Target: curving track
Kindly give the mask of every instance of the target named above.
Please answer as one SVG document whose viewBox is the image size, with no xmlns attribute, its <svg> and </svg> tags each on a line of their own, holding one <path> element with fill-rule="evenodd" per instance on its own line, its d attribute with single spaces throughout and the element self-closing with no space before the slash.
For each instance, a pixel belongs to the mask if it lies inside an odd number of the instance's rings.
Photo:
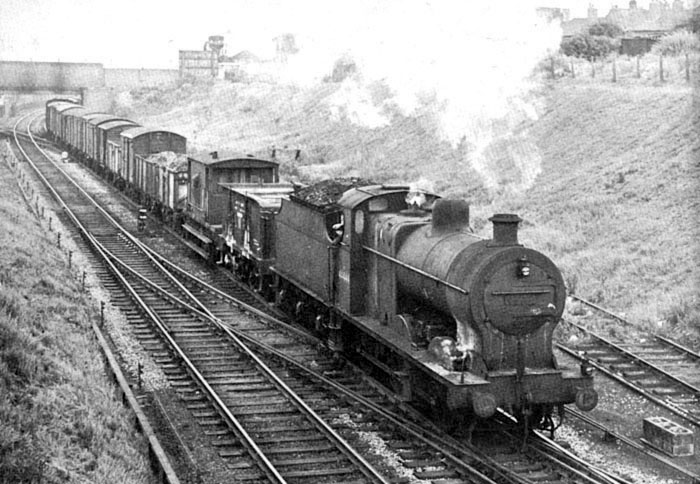
<svg viewBox="0 0 700 484">
<path fill-rule="evenodd" d="M 564 321 L 584 335 L 584 343 L 579 344 L 574 348 L 559 344 L 561 350 L 580 360 L 588 359 L 598 370 L 694 425 L 700 426 L 700 356 L 676 343 L 658 336 L 650 335 L 647 341 L 633 343 L 627 342 L 617 342 L 599 335 L 572 321 Z M 632 325 L 623 318 L 580 298 L 575 298 L 593 308 L 609 320 Z"/>
<path fill-rule="evenodd" d="M 520 438 L 505 434 L 503 428 L 474 434 L 481 445 L 490 442 L 487 452 L 459 442 L 431 427 L 429 423 L 392 401 L 349 368 L 338 368 L 335 361 L 318 349 L 316 341 L 256 309 L 195 278 L 154 254 L 110 216 L 34 148 L 18 140 L 28 150 L 27 157 L 37 160 L 36 167 L 73 222 L 81 229 L 82 236 L 105 265 L 102 276 L 114 299 L 126 311 L 140 340 L 165 370 L 170 382 L 206 431 L 236 478 L 252 482 L 384 482 L 410 478 L 438 483 L 495 482 L 559 482 L 564 483 L 621 482 L 534 437 L 526 452 L 520 452 Z M 383 460 L 359 436 L 372 432 L 400 459 L 403 476 L 383 466 Z"/>
</svg>

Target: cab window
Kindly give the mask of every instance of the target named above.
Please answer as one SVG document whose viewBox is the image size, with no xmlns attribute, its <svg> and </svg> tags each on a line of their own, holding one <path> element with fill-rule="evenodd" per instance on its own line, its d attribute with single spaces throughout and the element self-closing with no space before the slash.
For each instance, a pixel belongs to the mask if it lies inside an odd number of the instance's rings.
<svg viewBox="0 0 700 484">
<path fill-rule="evenodd" d="M 368 208 L 369 212 L 377 212 L 384 211 L 388 210 L 388 200 L 385 198 L 376 198 L 370 200 L 368 204 Z"/>
</svg>

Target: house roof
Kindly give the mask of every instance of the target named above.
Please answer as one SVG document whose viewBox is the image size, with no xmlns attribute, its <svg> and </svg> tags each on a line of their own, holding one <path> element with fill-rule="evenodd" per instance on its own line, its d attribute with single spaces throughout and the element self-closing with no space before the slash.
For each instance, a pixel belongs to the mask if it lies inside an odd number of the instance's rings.
<svg viewBox="0 0 700 484">
<path fill-rule="evenodd" d="M 242 62 L 240 61 L 249 62 L 256 62 L 260 59 L 251 52 L 247 50 L 243 50 L 230 58 L 232 62 L 233 61 Z"/>
<path fill-rule="evenodd" d="M 627 36 L 636 32 L 651 32 L 655 33 L 672 31 L 677 25 L 687 21 L 693 10 L 671 8 L 651 9 L 632 8 L 626 9 L 613 7 L 605 17 L 598 17 L 576 18 L 562 24 L 563 37 L 568 37 L 583 33 L 592 25 L 599 22 L 611 23 L 619 26 Z"/>
<path fill-rule="evenodd" d="M 596 18 L 575 18 L 571 20 L 566 22 L 562 22 L 561 26 L 562 28 L 562 34 L 564 37 L 573 36 L 578 34 L 583 33 L 592 25 L 600 20 Z"/>
</svg>

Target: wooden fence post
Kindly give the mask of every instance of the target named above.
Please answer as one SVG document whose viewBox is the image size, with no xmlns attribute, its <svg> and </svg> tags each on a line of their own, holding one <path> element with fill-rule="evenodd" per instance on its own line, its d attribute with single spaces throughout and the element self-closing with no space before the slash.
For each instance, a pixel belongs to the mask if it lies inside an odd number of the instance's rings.
<svg viewBox="0 0 700 484">
<path fill-rule="evenodd" d="M 686 81 L 689 82 L 690 80 L 690 66 L 689 55 L 687 52 L 685 55 L 685 67 Z"/>
<path fill-rule="evenodd" d="M 659 58 L 659 76 L 660 82 L 664 82 L 663 60 L 663 55 L 660 55 Z"/>
<path fill-rule="evenodd" d="M 553 55 L 550 59 L 550 64 L 551 78 L 554 79 L 555 79 L 555 60 Z"/>
<path fill-rule="evenodd" d="M 573 60 L 570 61 L 571 68 L 572 78 L 576 78 L 575 68 Z"/>
<path fill-rule="evenodd" d="M 637 78 L 641 78 L 640 61 L 640 55 L 636 56 L 636 74 Z"/>
<path fill-rule="evenodd" d="M 595 78 L 595 64 L 593 60 L 591 60 L 591 77 L 594 78 Z"/>
<path fill-rule="evenodd" d="M 616 63 L 616 59 L 613 59 L 612 64 L 612 82 L 615 83 L 617 82 L 617 74 Z"/>
</svg>

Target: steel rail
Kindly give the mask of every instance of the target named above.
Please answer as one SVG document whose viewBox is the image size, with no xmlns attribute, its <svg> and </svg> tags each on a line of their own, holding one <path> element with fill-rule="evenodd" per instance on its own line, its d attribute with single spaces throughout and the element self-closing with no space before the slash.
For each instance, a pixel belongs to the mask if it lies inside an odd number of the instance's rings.
<svg viewBox="0 0 700 484">
<path fill-rule="evenodd" d="M 68 216 L 78 227 L 82 228 L 82 234 L 86 235 L 90 240 L 90 235 L 85 232 L 84 228 L 72 211 L 67 206 L 62 199 L 44 176 L 38 169 L 19 142 L 15 135 L 15 140 L 17 147 L 40 179 L 45 185 L 63 208 Z M 163 460 L 159 457 L 158 458 L 163 470 L 168 476 L 174 476 L 173 482 L 180 482 L 167 457 Z M 158 456 L 167 456 L 159 441 L 155 439 L 151 440 L 152 449 Z M 22 120 L 31 115 L 31 113 L 18 119 L 13 128 L 16 134 L 17 127 Z"/>
<path fill-rule="evenodd" d="M 651 362 L 625 349 L 602 336 L 572 321 L 561 319 L 568 324 L 591 336 L 600 341 L 609 347 L 631 359 L 635 362 L 640 364 L 660 374 L 664 377 L 685 388 L 696 396 L 700 396 L 700 389 L 693 385 L 675 376 L 668 373 L 667 371 Z"/>
<path fill-rule="evenodd" d="M 572 408 L 567 408 L 566 412 L 578 419 L 595 428 L 602 431 L 629 446 L 653 458 L 663 464 L 693 480 L 692 482 L 700 482 L 700 475 L 694 473 L 678 465 L 662 455 L 650 450 L 647 446 L 643 445 L 608 428 L 603 424 L 580 412 Z"/>
<path fill-rule="evenodd" d="M 649 392 L 618 375 L 610 371 L 602 365 L 581 355 L 576 351 L 561 344 L 556 344 L 560 350 L 581 361 L 586 361 L 600 372 L 624 385 L 658 405 L 665 408 L 676 415 L 682 418 L 688 422 L 696 426 L 700 426 L 700 420 L 688 412 L 671 403 L 660 399 Z"/>
<path fill-rule="evenodd" d="M 208 319 L 236 340 L 238 335 L 250 343 L 258 345 L 268 351 L 275 354 L 279 357 L 305 371 L 326 384 L 330 385 L 348 396 L 360 401 L 377 412 L 385 414 L 386 418 L 392 418 L 387 411 L 376 405 L 367 399 L 362 397 L 316 372 L 305 367 L 300 363 L 275 349 L 257 341 L 249 336 L 239 331 L 232 330 L 206 308 L 205 311 L 201 312 L 184 301 L 179 300 L 179 303 L 189 308 L 192 312 L 199 313 L 200 317 Z M 183 269 L 168 261 L 140 241 L 124 231 L 131 242 L 148 252 L 155 258 L 190 278 L 197 281 L 200 285 L 205 286 L 222 297 L 235 301 L 232 297 L 188 273 Z M 256 316 L 267 320 L 271 320 L 306 338 L 312 338 L 308 334 L 261 311 L 240 301 L 236 301 L 237 305 L 246 311 Z M 493 482 L 475 469 L 467 465 L 458 457 L 445 448 L 439 448 L 445 455 L 451 457 L 454 464 L 458 465 L 473 475 L 479 478 L 483 484 L 492 484 Z M 114 226 L 121 227 L 119 223 L 117 222 L 94 201 L 90 196 L 85 193 L 92 203 L 96 205 L 100 211 L 110 219 L 114 221 Z M 165 294 L 170 298 L 177 299 L 152 282 L 154 289 Z M 419 437 L 420 427 L 414 426 L 409 432 Z M 430 438 L 440 438 L 434 435 L 428 438 L 420 436 L 420 439 L 424 442 L 430 444 Z M 393 422 L 402 426 L 401 418 L 394 415 Z M 507 471 L 502 469 L 501 477 L 509 478 Z M 381 481 L 379 482 L 386 482 L 379 474 L 374 471 Z M 80 190 L 84 192 L 75 182 L 71 178 L 72 183 Z M 198 305 L 202 305 L 196 297 L 192 296 L 192 299 L 198 302 Z M 363 461 L 365 460 L 358 454 L 357 457 Z M 251 353 L 255 359 L 259 361 L 256 355 Z M 187 294 L 191 294 L 189 290 L 185 290 Z M 243 343 L 239 341 L 239 344 L 245 347 Z M 277 375 L 273 374 L 274 378 L 278 379 Z M 286 386 L 286 384 L 280 380 L 281 384 Z M 409 424 L 404 419 L 404 425 Z M 57 193 L 53 196 L 60 198 Z M 371 468 L 371 464 L 367 463 L 367 466 Z M 510 476 L 511 482 L 520 482 L 512 480 Z M 330 432 L 334 432 L 329 426 Z M 139 273 L 138 277 L 143 277 Z M 295 393 L 290 389 L 290 393 Z M 65 174 L 60 168 L 58 169 Z M 124 266 L 131 270 L 128 266 Z M 354 452 L 354 449 L 349 448 Z"/>
<path fill-rule="evenodd" d="M 232 333 L 234 338 L 239 338 L 254 346 L 258 347 L 262 351 L 273 355 L 287 364 L 292 366 L 336 391 L 344 396 L 357 402 L 399 426 L 408 433 L 442 453 L 455 464 L 483 479 L 483 484 L 489 484 L 493 481 L 484 476 L 477 470 L 465 464 L 461 458 L 454 454 L 454 443 L 451 450 L 435 444 L 435 440 L 444 442 L 444 438 L 424 429 L 381 407 L 361 395 L 309 368 L 294 358 L 267 344 L 259 341 L 239 330 L 225 326 L 221 329 L 228 333 Z M 159 286 L 131 269 L 127 267 L 130 272 L 152 288 L 152 290 L 173 301 L 204 319 L 209 319 L 207 315 L 201 312 L 164 290 Z M 212 324 L 217 324 L 217 320 L 210 320 Z M 465 448 L 461 448 L 457 451 L 464 452 Z M 510 478 L 504 473 L 501 477 Z M 480 456 L 473 455 L 472 458 L 480 458 Z M 510 482 L 521 482 L 512 480 Z"/>
<path fill-rule="evenodd" d="M 469 455 L 468 452 L 476 452 L 470 456 L 472 460 L 477 460 L 488 465 L 490 470 L 502 478 L 514 483 L 526 483 L 530 481 L 511 475 L 508 470 L 485 454 L 480 453 L 477 449 L 470 449 L 456 443 L 448 443 L 446 438 L 422 427 L 418 426 L 396 414 L 377 405 L 370 400 L 337 383 L 273 347 L 261 342 L 239 330 L 228 327 L 229 330 L 248 343 L 259 348 L 263 351 L 273 355 L 322 383 L 333 388 L 344 396 L 361 404 L 401 428 L 413 437 L 440 452 L 455 465 L 463 468 L 470 474 L 474 472 L 488 482 L 492 481 L 458 457 L 457 453 Z M 159 258 L 163 264 L 216 296 L 248 311 L 260 318 L 271 323 L 279 325 L 312 342 L 323 345 L 319 340 L 305 331 L 290 325 L 270 315 L 244 303 L 223 292 L 169 261 L 146 245 L 145 249 L 151 251 L 154 257 Z M 608 479 L 607 475 L 595 475 L 600 479 Z M 569 470 L 583 477 L 580 472 L 575 469 Z M 570 459 L 576 459 L 575 456 L 569 456 Z"/>
<path fill-rule="evenodd" d="M 651 334 L 654 338 L 700 361 L 700 353 L 697 352 L 663 336 L 656 334 Z M 608 315 L 629 326 L 633 326 L 633 323 L 611 311 L 601 307 L 581 297 L 571 294 L 568 296 L 578 301 Z"/>
<path fill-rule="evenodd" d="M 573 294 L 569 294 L 569 297 L 600 311 L 610 316 L 627 325 L 632 325 L 632 323 L 621 316 L 594 303 L 583 298 Z"/>
<path fill-rule="evenodd" d="M 344 385 L 337 383 L 273 347 L 261 342 L 237 329 L 228 328 L 233 332 L 249 343 L 293 366 L 322 383 L 333 388 L 344 396 L 361 404 L 396 425 L 401 427 L 404 431 L 440 452 L 455 465 L 466 466 L 462 458 L 458 457 L 456 453 L 476 452 L 472 454 L 466 454 L 473 460 L 479 460 L 488 464 L 493 472 L 499 473 L 499 477 L 507 479 L 511 482 L 527 482 L 527 481 L 508 475 L 505 468 L 476 449 L 470 449 L 455 443 L 449 443 L 444 437 L 422 427 L 418 426 L 396 414 L 379 406 L 370 400 L 348 389 Z M 201 286 L 227 300 L 237 303 L 235 299 L 183 270 L 176 265 L 172 265 L 173 269 L 179 271 L 182 275 L 194 281 Z M 286 327 L 286 323 L 276 320 L 273 316 L 262 314 L 269 322 L 276 322 Z M 466 471 L 481 473 L 467 464 Z M 607 475 L 598 474 L 595 477 L 609 481 Z M 577 469 L 568 469 L 573 473 L 584 477 Z M 306 338 L 316 339 L 306 333 L 302 332 Z M 291 327 L 296 333 L 301 330 Z M 570 460 L 576 457 L 569 456 Z M 440 441 L 441 445 L 435 444 Z"/>
<path fill-rule="evenodd" d="M 534 435 L 539 439 L 534 443 L 542 445 L 547 447 L 549 451 L 554 451 L 562 455 L 570 462 L 572 462 L 579 466 L 585 467 L 585 473 L 579 470 L 567 465 L 569 471 L 584 479 L 589 480 L 595 478 L 609 484 L 617 484 L 624 482 L 618 477 L 585 461 L 562 447 L 558 444 L 545 436 L 542 432 L 535 430 Z M 507 420 L 512 423 L 517 423 L 515 417 L 508 413 L 499 409 L 499 413 L 500 417 Z M 533 446 L 533 450 L 543 457 L 551 460 L 552 456 L 548 453 L 540 449 Z M 586 471 L 590 476 L 585 474 Z"/>
<path fill-rule="evenodd" d="M 150 252 L 146 250 L 146 255 L 154 262 L 159 270 L 168 275 L 181 290 L 201 308 L 200 311 L 188 305 L 190 311 L 198 313 L 209 320 L 219 328 L 226 332 L 234 343 L 255 362 L 256 366 L 268 376 L 275 384 L 316 427 L 338 446 L 341 451 L 372 481 L 388 484 L 387 480 L 334 430 L 312 409 L 254 353 L 218 318 L 178 280 L 150 256 Z M 199 382 L 215 400 L 217 405 L 236 426 L 237 430 L 245 435 L 265 463 L 266 468 L 270 469 L 272 476 L 276 482 L 285 482 L 281 475 L 274 467 L 233 415 L 228 410 L 225 404 L 173 339 L 160 319 L 150 308 L 144 308 L 182 360 L 186 363 Z M 91 202 L 132 242 L 141 249 L 146 246 L 130 234 L 115 220 L 90 196 L 70 177 L 58 167 L 56 168 L 72 182 Z M 88 235 L 89 233 L 73 214 L 64 202 L 61 203 L 82 232 Z M 104 248 L 94 237 L 90 235 L 94 244 L 98 244 L 102 253 L 107 254 L 115 260 L 119 259 Z M 127 268 L 135 275 L 147 280 L 120 260 L 119 264 Z M 53 162 L 41 148 L 35 145 L 49 161 Z M 168 292 L 153 283 L 153 287 L 163 292 Z M 139 300 L 139 304 L 145 304 L 134 292 L 133 295 Z M 28 129 L 30 137 L 32 132 Z"/>
<path fill-rule="evenodd" d="M 111 258 L 133 276 L 149 287 L 151 291 L 169 299 L 174 303 L 200 318 L 208 321 L 216 327 L 227 333 L 230 340 L 252 360 L 256 365 L 295 405 L 302 413 L 306 414 L 319 430 L 341 447 L 340 450 L 347 455 L 348 450 L 354 454 L 358 461 L 360 468 L 370 470 L 367 477 L 376 482 L 389 483 L 369 463 L 345 442 L 343 438 L 339 435 L 284 382 L 276 375 L 272 369 L 259 358 L 239 337 L 239 332 L 231 329 L 218 318 L 209 316 L 206 312 L 200 310 L 175 296 L 127 265 L 116 256 L 106 251 Z M 257 343 L 253 338 L 246 336 L 246 340 L 253 343 Z"/>
<path fill-rule="evenodd" d="M 673 347 L 674 349 L 678 350 L 696 360 L 700 361 L 700 354 L 674 341 L 660 335 L 654 334 L 654 338 L 668 345 Z"/>
<path fill-rule="evenodd" d="M 243 442 L 266 476 L 275 483 L 286 484 L 286 482 L 236 418 L 230 412 L 225 404 L 172 337 L 160 318 L 139 296 L 120 271 L 114 266 L 107 251 L 102 245 L 84 226 L 28 156 L 21 146 L 20 149 L 42 181 L 46 185 L 62 207 L 67 215 L 76 226 L 81 234 L 86 240 L 98 253 L 104 260 L 110 270 L 130 294 L 133 300 L 142 308 L 187 367 L 188 371 L 209 394 L 219 409 L 223 413 L 228 424 L 233 426 L 234 431 L 242 438 Z M 70 179 L 66 173 L 59 169 L 60 172 Z"/>
<path fill-rule="evenodd" d="M 300 363 L 295 360 L 288 358 L 277 350 L 264 344 L 258 342 L 246 335 L 242 335 L 244 339 L 249 339 L 251 343 L 257 344 L 262 347 L 267 347 L 263 350 L 276 353 L 290 362 L 309 373 L 316 373 L 316 377 L 326 380 L 327 383 L 342 388 L 347 394 L 356 399 L 362 399 L 352 391 L 346 389 L 341 385 L 331 381 L 319 374 L 305 367 Z M 148 280 L 126 265 L 115 256 L 105 249 L 107 254 L 115 259 L 118 263 L 124 267 L 136 277 L 148 282 L 151 285 L 152 289 L 163 293 L 172 298 L 177 299 L 166 291 L 156 284 Z M 189 306 L 190 311 L 198 314 L 200 317 L 208 319 L 213 323 L 219 325 L 223 323 L 220 320 L 211 314 L 206 308 L 202 307 L 204 311 L 200 311 L 190 305 L 186 301 L 178 300 L 181 305 Z M 375 407 L 376 410 L 387 415 L 392 415 L 391 413 L 377 406 L 368 400 L 365 402 L 370 406 Z M 514 479 L 510 476 L 502 476 L 507 477 L 513 482 L 529 482 L 518 478 Z M 134 244 L 143 245 L 138 239 L 134 239 Z M 256 309 L 251 307 L 249 312 L 259 312 Z M 416 429 L 421 432 L 425 432 L 425 430 L 415 426 Z M 489 479 L 484 477 L 484 482 L 494 482 Z M 456 287 L 451 287 L 454 289 L 464 291 L 464 289 Z M 400 424 L 400 417 L 395 417 L 398 419 L 395 423 Z M 410 432 L 417 431 L 414 429 L 404 429 Z M 226 327 L 223 327 L 224 330 L 233 331 Z M 266 316 L 263 312 L 259 316 Z M 292 327 L 289 328 L 299 331 Z M 185 288 L 186 293 L 191 294 L 186 290 Z M 570 469 L 574 472 L 578 472 L 572 469 Z M 197 298 L 193 297 L 196 302 Z M 435 436 L 439 439 L 442 437 Z M 280 321 L 277 322 L 284 324 Z M 455 455 L 455 459 L 458 459 Z M 95 242 L 99 244 L 96 240 Z M 464 451 L 464 449 L 459 450 Z"/>
</svg>

